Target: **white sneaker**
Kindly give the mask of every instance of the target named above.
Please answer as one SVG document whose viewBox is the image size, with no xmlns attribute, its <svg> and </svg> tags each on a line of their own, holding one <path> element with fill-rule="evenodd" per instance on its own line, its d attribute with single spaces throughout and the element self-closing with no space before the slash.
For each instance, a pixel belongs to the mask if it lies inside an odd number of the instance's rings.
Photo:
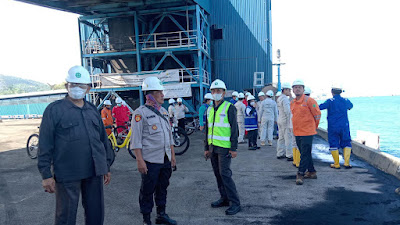
<svg viewBox="0 0 400 225">
<path fill-rule="evenodd" d="M 268 141 L 268 145 L 271 146 L 272 146 L 272 141 Z"/>
<path fill-rule="evenodd" d="M 261 141 L 261 146 L 265 146 L 266 145 L 265 141 Z"/>
</svg>

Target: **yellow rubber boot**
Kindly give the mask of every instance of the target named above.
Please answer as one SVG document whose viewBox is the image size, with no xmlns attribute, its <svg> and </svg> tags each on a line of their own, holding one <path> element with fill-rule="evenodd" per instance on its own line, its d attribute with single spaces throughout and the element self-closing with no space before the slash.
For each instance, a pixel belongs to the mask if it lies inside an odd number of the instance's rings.
<svg viewBox="0 0 400 225">
<path fill-rule="evenodd" d="M 331 151 L 331 152 L 334 162 L 334 164 L 330 164 L 330 166 L 331 168 L 340 169 L 339 158 L 339 152 L 338 150 L 335 150 Z"/>
<path fill-rule="evenodd" d="M 295 166 L 296 166 L 297 157 L 297 153 L 296 149 L 298 149 L 294 147 L 293 149 L 292 147 L 293 153 L 293 163 L 292 161 L 294 167 Z"/>
<path fill-rule="evenodd" d="M 350 158 L 351 152 L 351 148 L 347 147 L 346 146 L 343 150 L 344 161 L 345 161 L 344 166 L 346 169 L 350 169 L 353 167 L 350 164 Z"/>
<path fill-rule="evenodd" d="M 296 155 L 297 159 L 296 162 L 296 167 L 298 168 L 300 164 L 301 158 L 301 154 L 298 148 L 296 148 L 296 153 L 297 151 Z"/>
</svg>

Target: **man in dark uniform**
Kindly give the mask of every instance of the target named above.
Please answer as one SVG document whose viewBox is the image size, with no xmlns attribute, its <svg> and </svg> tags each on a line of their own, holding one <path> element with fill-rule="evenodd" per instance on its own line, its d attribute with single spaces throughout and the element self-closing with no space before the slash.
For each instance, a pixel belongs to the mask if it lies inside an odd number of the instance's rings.
<svg viewBox="0 0 400 225">
<path fill-rule="evenodd" d="M 139 199 L 140 209 L 143 216 L 144 225 L 151 225 L 151 220 L 150 216 L 154 203 L 154 198 L 157 208 L 157 213 L 156 224 L 163 224 L 174 225 L 178 223 L 169 217 L 166 212 L 167 189 L 172 172 L 172 167 L 176 166 L 172 132 L 169 120 L 169 115 L 166 109 L 161 106 L 164 102 L 163 87 L 160 80 L 156 77 L 148 77 L 143 81 L 142 90 L 146 92 L 146 104 L 135 110 L 132 122 L 132 126 L 131 149 L 134 149 L 137 161 L 138 170 L 142 175 L 142 180 Z"/>
<path fill-rule="evenodd" d="M 233 215 L 237 213 L 241 210 L 239 197 L 236 188 L 235 184 L 232 178 L 232 172 L 230 168 L 231 158 L 235 158 L 237 156 L 238 134 L 238 126 L 237 122 L 236 109 L 230 102 L 224 101 L 224 97 L 226 92 L 226 87 L 224 82 L 218 79 L 211 84 L 210 89 L 215 103 L 207 109 L 205 148 L 205 155 L 206 159 L 210 158 L 220 194 L 220 199 L 210 204 L 214 208 L 229 206 L 229 202 L 231 202 L 231 206 L 225 211 L 226 215 Z"/>
<path fill-rule="evenodd" d="M 111 177 L 110 168 L 114 155 L 107 139 L 107 135 L 99 113 L 94 105 L 84 100 L 85 95 L 89 92 L 91 83 L 88 71 L 80 66 L 74 66 L 68 72 L 66 88 L 69 94 L 64 99 L 51 103 L 45 110 L 40 128 L 39 143 L 38 167 L 43 179 L 42 184 L 46 192 L 56 193 L 56 212 L 55 225 L 75 225 L 79 198 L 82 193 L 82 202 L 85 212 L 85 225 L 102 225 L 104 221 L 104 207 L 103 184 L 109 184 Z"/>
</svg>

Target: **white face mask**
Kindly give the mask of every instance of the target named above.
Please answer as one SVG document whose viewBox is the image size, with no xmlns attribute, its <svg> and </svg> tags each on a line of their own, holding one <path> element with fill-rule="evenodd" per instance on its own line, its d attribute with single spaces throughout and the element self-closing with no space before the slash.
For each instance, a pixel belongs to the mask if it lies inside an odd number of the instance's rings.
<svg viewBox="0 0 400 225">
<path fill-rule="evenodd" d="M 255 105 L 255 102 L 251 102 L 250 105 L 253 106 Z"/>
<path fill-rule="evenodd" d="M 88 89 L 83 89 L 79 87 L 73 87 L 68 89 L 68 95 L 73 99 L 83 99 L 85 97 L 86 91 Z"/>
<path fill-rule="evenodd" d="M 220 101 L 222 98 L 222 94 L 212 94 L 213 97 L 215 101 Z"/>
</svg>

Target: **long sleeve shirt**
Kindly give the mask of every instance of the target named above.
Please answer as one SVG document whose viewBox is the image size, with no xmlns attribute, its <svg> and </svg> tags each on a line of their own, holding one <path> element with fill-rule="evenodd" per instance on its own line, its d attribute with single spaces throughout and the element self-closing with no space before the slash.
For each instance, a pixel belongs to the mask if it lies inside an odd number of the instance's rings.
<svg viewBox="0 0 400 225">
<path fill-rule="evenodd" d="M 258 112 L 260 120 L 259 122 L 261 122 L 264 120 L 272 120 L 276 122 L 277 122 L 278 116 L 278 110 L 276 102 L 270 98 L 267 98 L 261 102 L 261 104 L 259 108 L 259 112 Z"/>
<path fill-rule="evenodd" d="M 242 101 L 238 101 L 233 105 L 236 107 L 237 113 L 237 122 L 242 123 L 244 123 L 245 115 L 246 106 Z"/>
<path fill-rule="evenodd" d="M 290 103 L 289 99 L 286 95 L 282 95 L 277 99 L 278 115 L 278 124 L 283 128 L 292 128 L 291 119 L 292 115 L 291 117 Z"/>
<path fill-rule="evenodd" d="M 237 115 L 236 109 L 234 105 L 230 105 L 228 109 L 228 120 L 231 127 L 231 134 L 230 139 L 231 143 L 231 147 L 230 151 L 235 151 L 237 150 L 238 142 L 238 132 L 239 134 L 237 120 Z M 206 119 L 205 124 L 205 139 L 204 144 L 205 142 L 205 149 L 203 150 L 207 151 L 209 150 L 208 141 L 208 122 Z M 219 150 L 225 149 L 217 146 L 214 146 L 214 150 L 215 152 L 219 152 Z M 214 107 L 215 113 L 218 109 L 221 104 L 220 105 L 215 107 L 213 106 L 215 105 L 209 107 Z"/>
<path fill-rule="evenodd" d="M 297 136 L 309 136 L 317 134 L 317 130 L 321 116 L 321 113 L 317 102 L 312 98 L 304 95 L 303 94 L 299 100 L 295 99 L 292 100 L 291 105 L 293 129 L 294 135 Z"/>
<path fill-rule="evenodd" d="M 82 108 L 74 105 L 69 99 L 65 98 L 50 104 L 45 110 L 40 128 L 39 141 L 38 167 L 43 179 L 55 177 L 58 182 L 67 181 L 73 181 L 83 179 L 90 177 L 103 175 L 110 171 L 111 162 L 113 161 L 114 153 L 109 144 L 102 120 L 95 106 L 89 102 L 85 102 Z"/>
<path fill-rule="evenodd" d="M 352 105 L 351 101 L 346 98 L 344 98 L 339 95 L 336 95 L 331 98 L 327 100 L 323 103 L 319 105 L 320 110 L 322 110 L 327 109 L 328 111 L 327 120 L 328 118 L 328 129 L 333 128 L 345 127 L 349 127 L 349 123 L 347 111 L 353 108 L 353 103 Z"/>
<path fill-rule="evenodd" d="M 176 112 L 175 116 L 177 120 L 178 118 L 178 120 L 184 118 L 185 118 L 185 113 L 190 111 L 188 109 L 185 105 L 181 104 L 183 105 L 176 104 L 175 107 L 175 114 Z"/>
<path fill-rule="evenodd" d="M 205 104 L 203 104 L 199 109 L 199 122 L 200 126 L 204 126 L 204 121 L 206 117 L 205 115 L 206 113 L 207 108 Z"/>
</svg>

